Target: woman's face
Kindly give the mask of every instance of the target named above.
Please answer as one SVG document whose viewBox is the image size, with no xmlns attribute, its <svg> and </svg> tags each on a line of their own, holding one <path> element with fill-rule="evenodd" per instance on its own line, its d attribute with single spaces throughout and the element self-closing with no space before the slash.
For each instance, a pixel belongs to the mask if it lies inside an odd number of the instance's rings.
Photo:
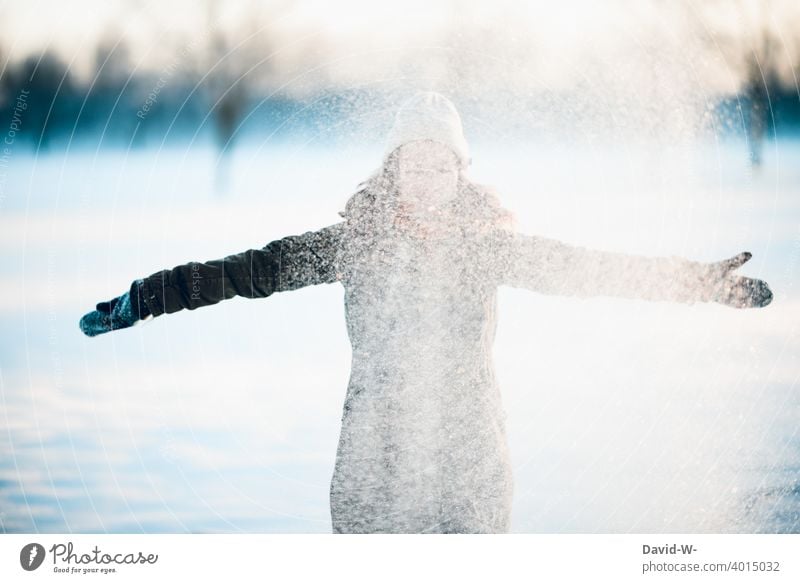
<svg viewBox="0 0 800 583">
<path fill-rule="evenodd" d="M 458 160 L 455 154 L 445 145 L 430 141 L 419 141 L 403 145 L 398 152 L 398 173 L 397 177 L 398 197 L 398 214 L 424 224 L 431 225 L 441 219 L 457 195 L 457 188 L 459 173 Z"/>
</svg>

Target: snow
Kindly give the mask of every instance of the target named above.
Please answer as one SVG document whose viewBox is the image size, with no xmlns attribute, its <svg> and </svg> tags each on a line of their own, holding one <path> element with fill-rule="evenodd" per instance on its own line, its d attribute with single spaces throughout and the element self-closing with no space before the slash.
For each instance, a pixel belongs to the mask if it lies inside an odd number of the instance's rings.
<svg viewBox="0 0 800 583">
<path fill-rule="evenodd" d="M 0 216 L 0 343 L 0 498 L 0 531 L 145 531 L 330 532 L 328 494 L 350 361 L 340 286 L 320 286 L 258 300 L 236 299 L 211 308 L 171 315 L 129 330 L 88 340 L 79 333 L 77 320 L 97 302 L 124 292 L 132 279 L 193 259 L 212 259 L 337 222 L 349 193 L 380 163 L 380 153 L 361 146 L 279 145 L 235 150 L 228 193 L 213 192 L 214 152 L 201 146 L 128 152 L 53 151 L 35 156 L 16 151 Z M 503 205 L 517 213 L 521 231 L 601 249 L 713 261 L 751 250 L 753 258 L 740 272 L 769 281 L 776 297 L 767 309 L 742 311 L 702 303 L 692 306 L 605 298 L 569 299 L 501 287 L 494 357 L 505 410 L 515 481 L 513 532 L 796 532 L 800 527 L 798 487 L 798 293 L 800 144 L 787 140 L 767 145 L 762 171 L 751 171 L 743 143 L 691 142 L 671 150 L 658 144 L 472 143 L 473 178 L 496 187 Z"/>
</svg>

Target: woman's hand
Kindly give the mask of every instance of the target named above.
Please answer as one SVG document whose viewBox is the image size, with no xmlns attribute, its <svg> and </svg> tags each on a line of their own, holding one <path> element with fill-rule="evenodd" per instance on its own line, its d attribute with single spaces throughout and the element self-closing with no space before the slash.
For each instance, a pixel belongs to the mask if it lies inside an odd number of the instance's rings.
<svg viewBox="0 0 800 583">
<path fill-rule="evenodd" d="M 733 272 L 749 260 L 753 255 L 748 252 L 743 252 L 729 259 L 709 264 L 703 264 L 703 269 L 700 275 L 703 280 L 700 284 L 703 290 L 704 300 L 717 302 L 734 308 L 746 308 L 765 307 L 772 301 L 773 295 L 767 283 L 761 280 L 735 275 Z"/>
<path fill-rule="evenodd" d="M 131 304 L 129 293 L 126 293 L 107 302 L 98 303 L 95 310 L 83 316 L 80 321 L 80 327 L 84 334 L 91 337 L 119 329 L 127 328 L 133 325 L 139 319 L 134 316 Z"/>
</svg>

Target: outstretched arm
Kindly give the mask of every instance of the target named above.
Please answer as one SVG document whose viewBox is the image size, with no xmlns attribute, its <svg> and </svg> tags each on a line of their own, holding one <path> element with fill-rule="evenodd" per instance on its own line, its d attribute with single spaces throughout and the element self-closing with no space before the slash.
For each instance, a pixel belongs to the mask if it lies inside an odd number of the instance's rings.
<svg viewBox="0 0 800 583">
<path fill-rule="evenodd" d="M 588 249 L 567 244 L 557 240 L 519 234 L 509 236 L 503 282 L 515 287 L 521 287 L 544 293 L 584 297 L 597 296 L 609 296 L 690 303 L 715 301 L 736 308 L 765 307 L 772 299 L 772 293 L 765 281 L 738 276 L 732 272 L 752 257 L 750 253 L 742 253 L 731 259 L 715 263 L 703 263 L 677 257 L 648 257 Z"/>
<path fill-rule="evenodd" d="M 338 223 L 315 232 L 310 232 L 273 241 L 261 249 L 253 249 L 217 260 L 189 263 L 155 273 L 143 279 L 134 281 L 129 291 L 118 298 L 97 305 L 97 309 L 82 318 L 80 324 L 84 333 L 91 336 L 130 326 L 143 319 L 186 309 L 190 310 L 209 305 L 237 296 L 249 298 L 264 298 L 275 292 L 294 290 L 306 286 L 337 281 L 336 258 L 344 223 Z"/>
</svg>

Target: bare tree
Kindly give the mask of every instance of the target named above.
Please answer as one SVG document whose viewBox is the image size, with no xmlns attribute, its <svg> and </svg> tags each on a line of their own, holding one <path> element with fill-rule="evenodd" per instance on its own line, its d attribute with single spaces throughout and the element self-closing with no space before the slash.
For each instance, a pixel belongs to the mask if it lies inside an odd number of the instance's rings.
<svg viewBox="0 0 800 583">
<path fill-rule="evenodd" d="M 751 163 L 755 166 L 760 166 L 762 162 L 763 143 L 767 125 L 767 117 L 771 112 L 768 86 L 771 75 L 769 70 L 765 70 L 764 66 L 769 66 L 768 47 L 761 51 L 761 60 L 758 53 L 754 52 L 748 55 L 743 92 L 746 98 L 746 105 L 749 113 L 746 118 L 749 154 Z M 766 48 L 770 45 L 770 38 L 766 35 L 762 40 Z"/>
<path fill-rule="evenodd" d="M 207 0 L 207 20 L 208 40 L 205 52 L 205 89 L 209 104 L 215 140 L 219 151 L 215 173 L 215 190 L 223 193 L 229 182 L 230 159 L 240 125 L 247 112 L 249 102 L 254 92 L 253 77 L 250 75 L 255 55 L 252 47 L 252 39 L 245 34 L 248 28 L 238 21 L 233 31 L 226 31 L 221 21 L 221 10 L 223 5 L 220 0 Z M 249 7 L 247 11 L 250 15 L 249 22 L 253 23 L 257 14 L 253 7 Z"/>
<path fill-rule="evenodd" d="M 782 85 L 787 86 L 794 84 L 796 72 L 797 54 L 788 42 L 797 42 L 800 23 L 800 9 L 796 3 L 779 3 L 769 0 L 756 3 L 711 2 L 705 5 L 705 13 L 699 14 L 693 6 L 690 14 L 695 18 L 696 30 L 705 41 L 709 50 L 722 56 L 726 62 L 732 66 L 739 79 L 739 91 L 742 98 L 742 121 L 745 130 L 751 164 L 757 168 L 762 162 L 763 143 L 772 117 L 772 93 Z M 717 19 L 732 22 L 733 26 L 716 26 Z M 723 14 L 734 18 L 719 18 Z M 789 31 L 791 39 L 786 37 L 785 31 Z"/>
</svg>

